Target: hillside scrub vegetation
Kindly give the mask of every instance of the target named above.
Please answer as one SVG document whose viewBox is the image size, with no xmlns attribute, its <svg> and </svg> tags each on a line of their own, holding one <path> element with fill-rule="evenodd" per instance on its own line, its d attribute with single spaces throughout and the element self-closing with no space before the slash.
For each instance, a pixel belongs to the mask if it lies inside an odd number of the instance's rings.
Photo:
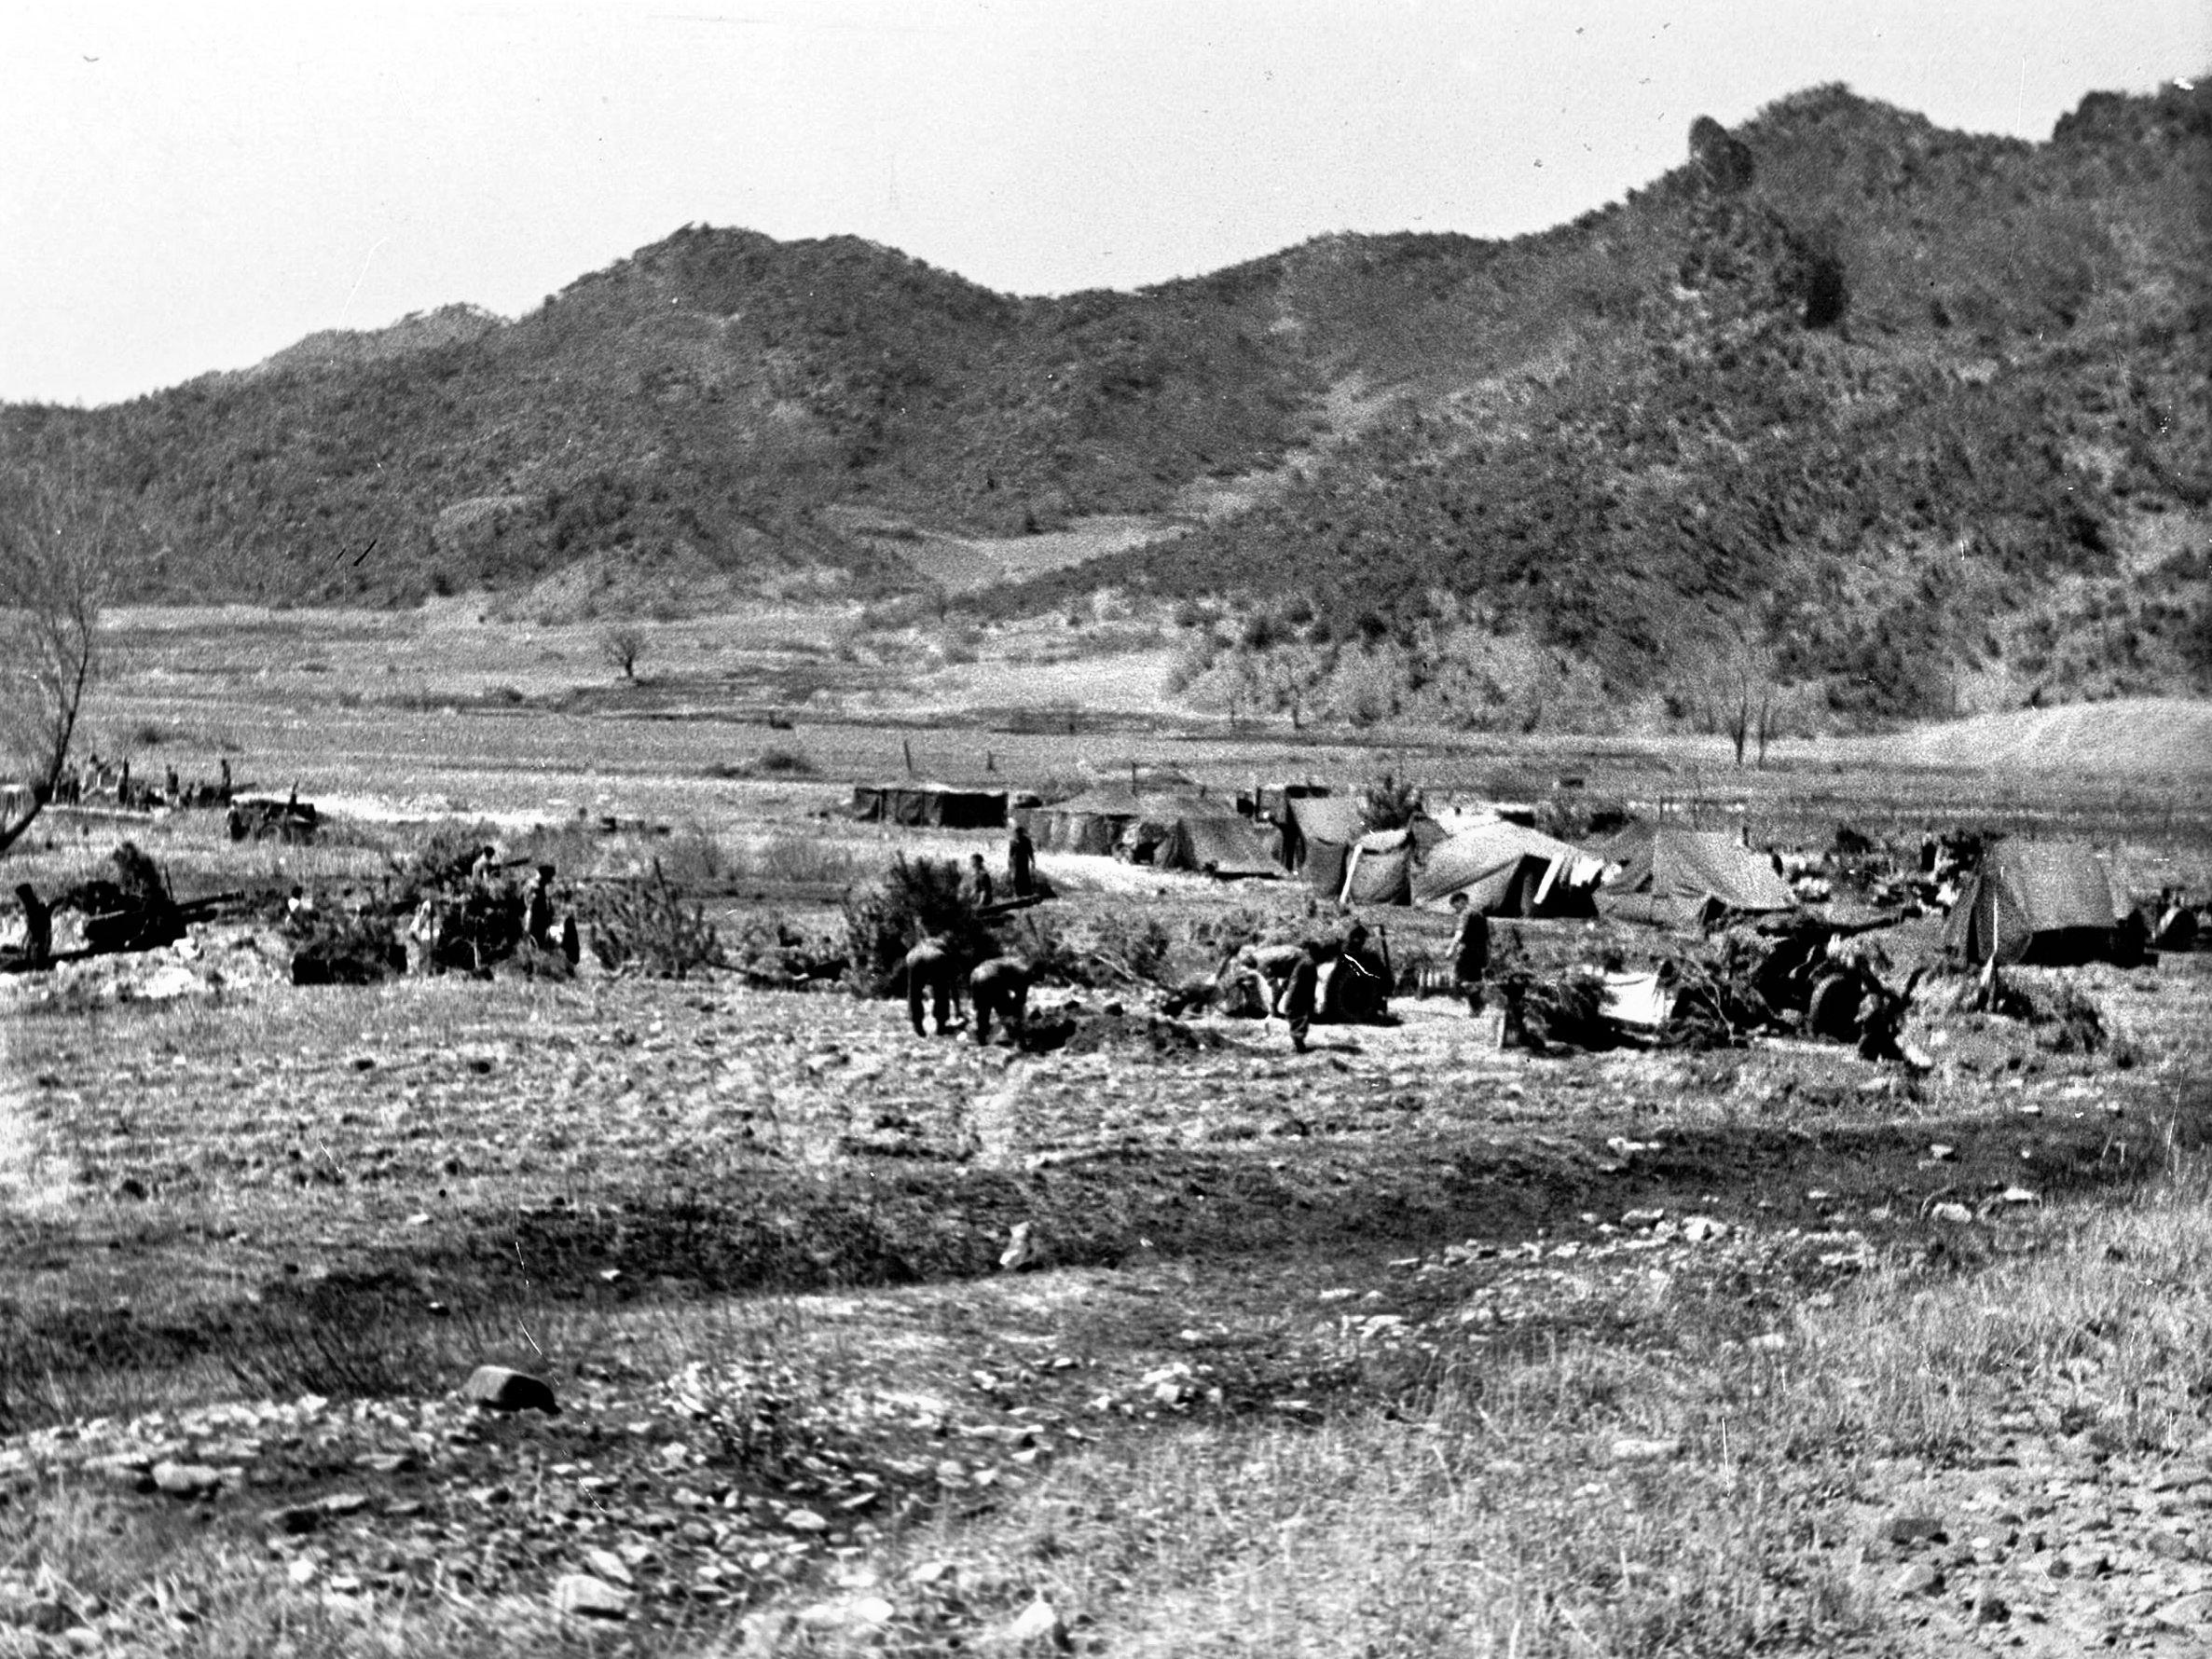
<svg viewBox="0 0 2212 1659">
<path fill-rule="evenodd" d="M 1830 85 L 1786 97 L 1734 130 L 1699 117 L 1680 168 L 1567 226 L 1504 242 L 1449 235 L 1329 236 L 1217 272 L 1133 292 L 1010 297 L 853 237 L 782 243 L 750 231 L 690 226 L 505 322 L 455 307 L 370 335 L 322 334 L 261 364 L 101 409 L 0 409 L 0 466 L 45 457 L 170 527 L 131 597 L 388 605 L 483 588 L 564 615 L 675 614 L 792 593 L 863 602 L 934 591 L 912 558 L 917 528 L 1018 539 L 1092 514 L 1140 514 L 1184 534 L 957 596 L 970 620 L 1078 614 L 1100 589 L 1273 620 L 1186 678 L 1228 711 L 1368 722 L 1408 713 L 1478 728 L 1557 727 L 1698 700 L 1673 665 L 1739 631 L 1770 658 L 1795 720 L 1847 725 L 1962 708 L 2212 688 L 2212 432 L 2204 400 L 2212 88 L 2171 84 L 2152 96 L 2091 95 L 2041 144 L 1952 131 Z"/>
</svg>

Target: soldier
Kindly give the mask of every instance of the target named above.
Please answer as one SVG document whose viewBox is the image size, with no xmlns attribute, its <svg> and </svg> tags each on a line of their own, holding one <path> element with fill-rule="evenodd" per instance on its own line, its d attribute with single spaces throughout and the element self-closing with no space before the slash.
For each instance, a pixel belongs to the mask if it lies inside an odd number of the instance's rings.
<svg viewBox="0 0 2212 1659">
<path fill-rule="evenodd" d="M 39 898 L 32 885 L 19 883 L 15 892 L 23 912 L 25 926 L 23 956 L 27 964 L 34 967 L 45 966 L 51 954 L 51 910 Z"/>
<path fill-rule="evenodd" d="M 916 1035 L 927 1035 L 923 1021 L 926 997 L 936 1021 L 939 1035 L 944 1035 L 952 1029 L 952 1012 L 957 986 L 956 967 L 947 939 L 935 935 L 925 938 L 907 953 L 901 964 L 906 980 L 910 1019 Z"/>
<path fill-rule="evenodd" d="M 421 900 L 407 933 L 411 972 L 419 976 L 433 974 L 442 970 L 438 956 L 444 931 L 444 918 L 440 902 L 433 897 L 426 897 Z"/>
<path fill-rule="evenodd" d="M 227 802 L 230 800 L 233 792 L 233 786 L 231 765 L 227 758 L 220 758 L 220 799 Z"/>
<path fill-rule="evenodd" d="M 1014 898 L 1027 898 L 1033 896 L 1035 888 L 1035 847 L 1025 826 L 1017 824 L 1009 843 L 1010 878 Z"/>
<path fill-rule="evenodd" d="M 962 879 L 961 889 L 962 897 L 977 908 L 988 907 L 993 901 L 995 888 L 993 880 L 982 854 L 971 854 L 969 870 Z"/>
<path fill-rule="evenodd" d="M 526 937 L 532 945 L 551 950 L 556 945 L 552 894 L 555 866 L 546 862 L 538 866 L 526 892 L 524 924 Z"/>
<path fill-rule="evenodd" d="M 1230 954 L 1216 977 L 1220 1011 L 1228 1017 L 1266 1019 L 1272 1004 L 1270 983 L 1261 967 L 1257 951 L 1248 944 Z"/>
<path fill-rule="evenodd" d="M 165 778 L 165 802 L 173 809 L 181 803 L 181 788 L 179 775 L 177 770 L 172 764 L 166 768 Z"/>
<path fill-rule="evenodd" d="M 1448 951 L 1456 988 L 1465 996 L 1470 1013 L 1480 1014 L 1484 1005 L 1484 981 L 1490 959 L 1490 925 L 1488 916 L 1471 905 L 1464 890 L 1451 896 L 1450 906 L 1457 922 Z"/>
<path fill-rule="evenodd" d="M 1303 1053 L 1306 1049 L 1308 1032 L 1317 1008 L 1323 956 L 1331 953 L 1331 947 L 1311 939 L 1301 944 L 1283 995 L 1281 1009 L 1288 1022 L 1294 1052 Z"/>
<path fill-rule="evenodd" d="M 989 959 L 977 967 L 969 977 L 969 995 L 977 1044 L 987 1043 L 993 1015 L 1002 1017 L 1012 1046 L 1019 1047 L 1024 1031 L 1026 1000 L 1032 977 L 1028 965 L 1014 957 L 1002 955 Z"/>
</svg>

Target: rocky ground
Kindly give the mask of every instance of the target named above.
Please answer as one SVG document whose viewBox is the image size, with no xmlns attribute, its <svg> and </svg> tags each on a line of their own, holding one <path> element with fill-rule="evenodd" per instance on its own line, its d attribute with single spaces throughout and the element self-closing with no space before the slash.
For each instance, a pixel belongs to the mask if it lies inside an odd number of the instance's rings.
<svg viewBox="0 0 2212 1659">
<path fill-rule="evenodd" d="M 1546 1060 L 1503 1051 L 1456 1006 L 1408 1004 L 1399 1026 L 1340 1032 L 1296 1058 L 1277 1024 L 1164 1020 L 1095 994 L 1051 994 L 1080 1038 L 1044 1056 L 909 1035 L 892 1006 L 698 985 L 442 983 L 294 991 L 251 930 L 200 930 L 184 953 L 94 964 L 7 992 L 6 1323 L 0 1488 L 19 1515 L 54 1504 L 204 1542 L 342 1619 L 405 1606 L 474 1606 L 519 1629 L 700 1630 L 922 1651 L 1015 1633 L 1110 1650 L 1113 1614 L 960 1542 L 1148 1445 L 1192 1432 L 1300 1436 L 1568 1345 L 1772 1381 L 1873 1282 L 1942 1286 L 2038 1259 L 2099 1196 L 2127 1189 L 2198 1140 L 2210 1102 L 2183 1089 L 2212 982 L 2196 959 L 2068 975 L 2104 1012 L 2109 1046 L 2081 1053 L 2011 1021 L 1931 1013 L 1912 1035 L 1938 1063 L 1917 1078 L 1811 1043 Z M 1967 1441 L 1873 1438 L 1806 1458 L 1817 1556 L 1867 1608 L 1868 1652 L 1939 1652 L 1976 1640 L 2059 1654 L 2115 1644 L 2187 1652 L 2212 1639 L 2212 1448 L 2113 1433 L 2095 1334 L 2021 1384 Z M 96 1571 L 21 1539 L 0 1556 L 0 1652 L 189 1644 L 221 1612 L 188 1581 Z M 1471 1481 L 1564 1480 L 1568 1501 L 1602 1507 L 1713 1460 L 1699 1431 L 1597 1419 L 1466 1451 Z M 543 1378 L 557 1414 L 467 1397 L 480 1361 Z"/>
</svg>

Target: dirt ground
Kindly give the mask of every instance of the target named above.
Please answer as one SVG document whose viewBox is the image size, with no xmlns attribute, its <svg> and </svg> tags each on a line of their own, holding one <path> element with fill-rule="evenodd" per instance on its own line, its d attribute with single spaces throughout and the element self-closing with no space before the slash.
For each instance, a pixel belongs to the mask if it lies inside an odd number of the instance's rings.
<svg viewBox="0 0 2212 1659">
<path fill-rule="evenodd" d="M 1282 1022 L 1160 1015 L 1140 990 L 1046 986 L 1034 1014 L 1070 1032 L 1050 1053 L 911 1034 L 897 1004 L 749 987 L 738 975 L 293 987 L 274 928 L 232 918 L 163 951 L 0 980 L 0 1652 L 118 1646 L 215 1620 L 213 1594 L 71 1556 L 65 1538 L 213 1539 L 238 1606 L 268 1585 L 323 1610 L 469 1609 L 553 1646 L 582 1640 L 560 1585 L 581 1573 L 620 1602 L 622 1628 L 735 1647 L 931 1652 L 1003 1637 L 1044 1587 L 1079 1611 L 1047 1645 L 1101 1652 L 1277 1652 L 1341 1614 L 1280 1601 L 1279 1626 L 1193 1615 L 1184 1583 L 1147 1591 L 1136 1540 L 1170 1559 L 1176 1527 L 1099 1517 L 1097 1491 L 1343 1455 L 1342 1487 L 1389 1461 L 1345 1449 L 1401 1430 L 1446 1483 L 1394 1498 L 1435 1567 L 1358 1565 L 1412 1587 L 1361 1608 L 1378 1651 L 1455 1652 L 1402 1625 L 1433 1596 L 1441 1629 L 1520 1543 L 1482 1528 L 1629 1515 L 1637 1572 L 1591 1556 L 1529 1566 L 1530 1618 L 1561 1631 L 1696 1579 L 1669 1505 L 1758 1516 L 1724 1426 L 1825 1341 L 1848 1431 L 1776 1457 L 1788 1503 L 1752 1555 L 1750 1636 L 1614 1636 L 1557 1652 L 1954 1652 L 1970 1640 L 2058 1655 L 2114 1645 L 2181 1652 L 2212 1637 L 2212 1444 L 2112 1423 L 2087 1314 L 2031 1385 L 1998 1380 L 1937 1431 L 1856 1416 L 1851 1310 L 2000 1288 L 2194 1167 L 2212 1121 L 2212 955 L 2167 956 L 2151 967 L 2022 970 L 2022 984 L 2087 996 L 2106 1032 L 2091 1052 L 2023 1022 L 1922 1005 L 1905 1035 L 1925 1072 L 1806 1041 L 1536 1058 L 1449 999 L 1398 999 L 1392 1024 L 1325 1028 L 1296 1056 Z M 767 912 L 831 928 L 834 892 L 903 854 L 997 853 L 997 834 L 886 831 L 842 816 L 852 783 L 917 770 L 1033 788 L 1139 758 L 1175 761 L 1220 786 L 1310 770 L 1346 785 L 1408 762 L 1469 793 L 1541 792 L 1570 774 L 1593 796 L 1674 803 L 1795 838 L 1854 820 L 1882 830 L 1959 816 L 2126 835 L 2137 885 L 2206 874 L 2200 805 L 2182 785 L 1889 770 L 1863 758 L 1732 775 L 1692 746 L 1552 742 L 1381 751 L 1345 740 L 1129 723 L 1057 734 L 973 710 L 960 721 L 766 720 L 841 638 L 663 633 L 699 672 L 572 703 L 591 640 L 454 614 L 428 619 L 134 618 L 132 665 L 104 695 L 98 734 L 202 775 L 227 751 L 246 780 L 320 794 L 336 811 L 321 846 L 228 845 L 213 814 L 128 823 L 60 813 L 20 866 L 39 883 L 82 879 L 129 832 L 190 893 L 375 890 L 390 857 L 439 822 L 567 835 L 561 866 L 577 876 L 683 860 L 725 930 Z M 1048 856 L 1061 918 L 1298 916 L 1299 894 Z M 483 1414 L 454 1394 L 487 1362 L 549 1378 L 560 1416 Z M 1658 941 L 1551 924 L 1501 929 L 1546 962 L 1651 952 Z M 1509 1433 L 1504 1380 L 1535 1367 L 1563 1392 Z M 1402 956 L 1441 942 L 1443 918 L 1378 912 Z M 732 769 L 776 745 L 804 751 L 808 772 L 765 778 Z M 947 672 L 1013 704 L 1022 672 L 989 662 Z M 1727 1410 L 1681 1406 L 1690 1376 L 1719 1378 Z M 1233 1554 L 1253 1520 L 1223 1498 L 1218 1548 Z M 1566 1405 L 1572 1365 L 1605 1373 Z M 2115 1301 L 2168 1294 L 2116 1275 Z"/>
</svg>

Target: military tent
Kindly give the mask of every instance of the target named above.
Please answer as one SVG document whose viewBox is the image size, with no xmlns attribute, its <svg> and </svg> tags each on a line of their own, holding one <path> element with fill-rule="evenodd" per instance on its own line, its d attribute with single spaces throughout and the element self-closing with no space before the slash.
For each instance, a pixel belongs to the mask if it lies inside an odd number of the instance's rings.
<svg viewBox="0 0 2212 1659">
<path fill-rule="evenodd" d="M 1154 861 L 1163 868 L 1196 871 L 1222 877 L 1278 877 L 1282 872 L 1264 830 L 1229 810 L 1204 811 L 1202 802 L 1185 802 L 1185 810 L 1173 821 L 1158 847 Z"/>
<path fill-rule="evenodd" d="M 988 791 L 932 783 L 856 786 L 851 803 L 852 815 L 860 821 L 892 823 L 909 827 L 974 829 L 1004 827 L 1008 821 L 1008 795 L 1003 791 Z"/>
<path fill-rule="evenodd" d="M 1726 833 L 1662 827 L 1652 830 L 1647 845 L 1630 852 L 1623 868 L 1600 892 L 1599 906 L 1609 916 L 1671 926 L 1689 926 L 1718 909 L 1759 912 L 1793 909 L 1796 899 L 1766 857 L 1749 849 Z"/>
<path fill-rule="evenodd" d="M 1341 891 L 1348 854 L 1364 830 L 1359 804 L 1349 797 L 1312 796 L 1293 798 L 1285 802 L 1281 848 L 1285 868 L 1302 875 L 1315 891 L 1334 899 Z"/>
<path fill-rule="evenodd" d="M 1572 907 L 1570 877 L 1583 856 L 1576 847 L 1528 828 L 1499 820 L 1463 830 L 1432 848 L 1412 882 L 1412 901 L 1426 908 L 1448 908 L 1453 895 L 1464 892 L 1473 910 L 1491 915 L 1532 915 L 1564 912 Z"/>
<path fill-rule="evenodd" d="M 2123 943 L 2120 925 L 2129 912 L 2123 890 L 2096 851 L 2083 843 L 2030 843 L 2008 839 L 1986 851 L 1951 912 L 1944 939 L 1946 950 L 1973 963 L 1985 962 L 1993 953 L 2003 963 L 2073 963 L 2118 956 Z"/>
<path fill-rule="evenodd" d="M 1411 873 L 1416 850 L 1414 837 L 1408 830 L 1368 832 L 1354 843 L 1347 858 L 1340 900 L 1348 904 L 1394 905 L 1411 902 Z"/>
</svg>

